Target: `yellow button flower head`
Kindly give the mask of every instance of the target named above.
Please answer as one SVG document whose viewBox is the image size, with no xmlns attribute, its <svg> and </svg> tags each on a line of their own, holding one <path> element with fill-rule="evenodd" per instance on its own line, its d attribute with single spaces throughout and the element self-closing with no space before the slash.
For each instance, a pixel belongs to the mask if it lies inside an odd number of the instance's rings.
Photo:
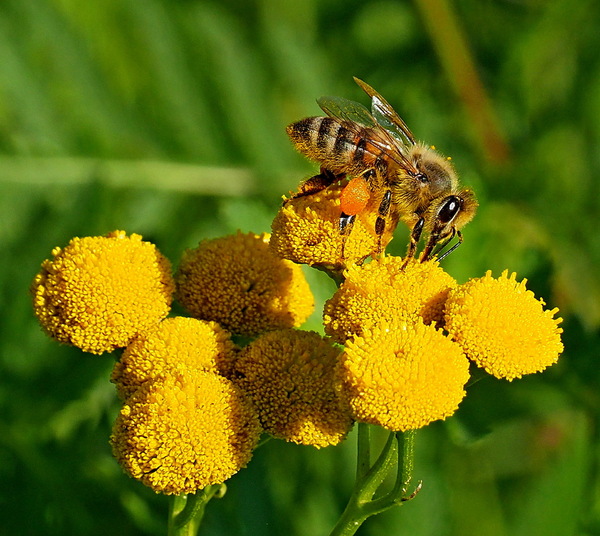
<svg viewBox="0 0 600 536">
<path fill-rule="evenodd" d="M 356 337 L 347 342 L 339 370 L 344 390 L 347 394 L 355 420 L 379 425 L 393 431 L 403 431 L 420 428 L 432 422 L 452 415 L 465 395 L 464 387 L 469 377 L 469 363 L 459 346 L 451 341 L 432 325 L 427 326 L 420 321 L 404 321 L 391 326 L 382 325 L 365 331 L 364 337 Z"/>
<path fill-rule="evenodd" d="M 322 447 L 337 444 L 347 435 L 352 423 L 347 406 L 341 403 L 334 379 L 334 370 L 340 353 L 328 340 L 313 332 L 296 331 L 291 329 L 267 333 L 258 338 L 243 350 L 236 364 L 236 369 L 242 377 L 238 382 L 242 389 L 249 394 L 257 408 L 264 430 L 276 437 L 300 444 Z"/>
<path fill-rule="evenodd" d="M 58 341 L 74 345 L 85 351 L 98 354 L 126 346 L 133 337 L 154 325 L 169 313 L 174 287 L 170 265 L 153 244 L 143 241 L 141 235 L 133 234 L 128 237 L 124 231 L 116 231 L 104 236 L 73 238 L 65 249 L 55 248 L 52 253 L 54 258 L 43 262 L 41 271 L 35 278 L 32 285 L 35 313 L 46 332 Z"/>
<path fill-rule="evenodd" d="M 235 235 L 201 242 L 197 248 L 184 253 L 177 276 L 177 296 L 180 303 L 196 318 L 216 321 L 233 333 L 245 335 L 254 335 L 265 331 L 301 325 L 314 310 L 314 299 L 300 267 L 291 262 L 278 258 L 270 251 L 268 235 L 243 234 L 239 232 Z"/>
<path fill-rule="evenodd" d="M 135 338 L 125 350 L 120 360 L 115 365 L 111 379 L 116 385 L 120 396 L 124 399 L 131 395 L 139 386 L 145 382 L 168 374 L 178 367 L 199 370 L 210 371 L 227 377 L 231 375 L 235 354 L 235 347 L 230 338 L 230 334 L 221 328 L 217 323 L 182 317 L 175 317 L 166 319 L 148 331 Z"/>
<path fill-rule="evenodd" d="M 380 259 L 374 259 L 369 264 L 350 267 L 345 273 L 345 281 L 336 292 L 326 303 L 324 309 L 324 318 L 325 332 L 343 345 L 352 335 L 361 335 L 363 331 L 382 322 L 393 323 L 400 317 L 420 318 L 428 324 L 434 321 L 440 323 L 443 316 L 444 303 L 451 288 L 457 285 L 455 280 L 441 268 L 436 261 L 420 262 L 412 261 L 402 270 L 404 260 L 399 257 L 388 256 Z"/>
<path fill-rule="evenodd" d="M 340 234 L 339 221 L 341 212 L 340 205 L 341 186 L 334 186 L 316 194 L 288 200 L 279 211 L 272 224 L 271 246 L 278 256 L 303 264 L 323 266 L 333 270 L 339 270 L 346 266 L 360 261 L 377 250 L 379 240 L 374 231 L 377 214 L 376 210 L 365 210 L 363 214 L 359 215 L 346 239 Z M 394 225 L 389 225 L 381 240 L 381 244 L 384 248 L 392 237 Z"/>
<path fill-rule="evenodd" d="M 471 280 L 452 291 L 446 304 L 446 329 L 454 340 L 461 345 L 469 358 L 489 373 L 497 377 L 512 380 L 523 375 L 540 371 L 555 363 L 563 350 L 561 339 L 562 328 L 558 326 L 562 319 L 553 317 L 559 309 L 544 310 L 544 302 L 535 298 L 533 292 L 526 289 L 526 279 L 519 283 L 514 272 L 509 277 L 506 269 L 498 279 L 493 278 L 489 270 L 484 277 Z"/>
<path fill-rule="evenodd" d="M 126 472 L 157 492 L 168 494 L 192 493 L 211 484 L 222 483 L 247 464 L 260 435 L 260 426 L 253 406 L 238 388 L 230 381 L 214 373 L 188 370 L 183 373 L 166 376 L 143 384 L 126 402 L 116 420 L 111 438 L 114 455 Z"/>
</svg>

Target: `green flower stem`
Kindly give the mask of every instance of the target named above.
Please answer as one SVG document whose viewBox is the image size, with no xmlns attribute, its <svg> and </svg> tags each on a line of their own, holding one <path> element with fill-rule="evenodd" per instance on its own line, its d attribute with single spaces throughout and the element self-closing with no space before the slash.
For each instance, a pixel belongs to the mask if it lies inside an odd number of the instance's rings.
<svg viewBox="0 0 600 536">
<path fill-rule="evenodd" d="M 414 429 L 403 433 L 399 432 L 395 434 L 398 446 L 398 462 L 396 481 L 392 490 L 386 495 L 376 500 L 371 501 L 370 508 L 374 513 L 378 513 L 391 507 L 402 503 L 412 499 L 421 488 L 420 481 L 414 491 L 410 495 L 408 492 L 412 479 L 412 475 L 414 467 L 414 447 L 416 432 Z"/>
<path fill-rule="evenodd" d="M 367 518 L 413 498 L 421 487 L 420 483 L 412 494 L 407 494 L 411 482 L 414 463 L 414 447 L 415 431 L 391 433 L 375 463 L 370 466 L 370 439 L 368 426 L 360 422 L 358 432 L 357 474 L 354 489 L 345 510 L 329 536 L 352 536 L 360 526 Z M 384 480 L 389 474 L 396 464 L 396 480 L 392 490 L 386 494 L 376 499 L 373 498 Z"/>
<path fill-rule="evenodd" d="M 409 486 L 411 484 L 414 467 L 414 451 L 416 435 L 416 430 L 410 430 L 406 432 L 396 434 L 399 448 L 401 452 L 402 462 L 402 472 L 400 473 L 402 485 L 401 491 L 403 499 L 406 500 Z M 416 490 L 420 490 L 421 483 L 420 481 L 416 489 Z"/>
<path fill-rule="evenodd" d="M 386 442 L 379 456 L 373 465 L 360 481 L 357 481 L 361 485 L 357 487 L 355 482 L 355 493 L 358 500 L 363 507 L 370 501 L 384 480 L 397 463 L 397 446 L 394 433 L 390 433 Z"/>
<path fill-rule="evenodd" d="M 168 536 L 194 536 L 196 535 L 205 511 L 206 504 L 216 495 L 222 496 L 224 493 L 224 485 L 213 485 L 200 490 L 194 494 L 185 494 L 177 496 L 172 496 L 169 513 Z"/>
</svg>

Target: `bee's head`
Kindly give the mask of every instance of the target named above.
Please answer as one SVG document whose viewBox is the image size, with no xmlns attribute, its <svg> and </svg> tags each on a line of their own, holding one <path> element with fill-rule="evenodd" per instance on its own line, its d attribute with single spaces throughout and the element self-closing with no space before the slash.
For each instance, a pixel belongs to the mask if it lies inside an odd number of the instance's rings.
<svg viewBox="0 0 600 536">
<path fill-rule="evenodd" d="M 470 221 L 475 215 L 478 204 L 472 189 L 466 188 L 459 192 L 448 196 L 442 199 L 437 207 L 437 212 L 435 215 L 432 233 L 437 231 L 442 238 L 451 232 L 451 229 L 459 230 Z"/>
<path fill-rule="evenodd" d="M 459 242 L 443 254 L 440 259 L 444 257 L 458 246 L 462 240 L 462 236 L 459 231 L 465 225 L 474 217 L 478 204 L 474 194 L 471 189 L 466 188 L 460 191 L 442 198 L 432 206 L 433 212 L 431 215 L 432 219 L 429 231 L 429 238 L 421 259 L 425 260 L 429 258 L 433 255 L 439 254 L 449 242 L 453 238 L 458 234 Z"/>
</svg>

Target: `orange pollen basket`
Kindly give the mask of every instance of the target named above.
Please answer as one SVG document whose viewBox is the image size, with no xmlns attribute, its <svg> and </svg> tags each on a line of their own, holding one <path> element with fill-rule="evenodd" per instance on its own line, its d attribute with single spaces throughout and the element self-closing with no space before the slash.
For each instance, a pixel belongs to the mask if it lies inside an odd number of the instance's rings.
<svg viewBox="0 0 600 536">
<path fill-rule="evenodd" d="M 352 178 L 341 193 L 340 200 L 341 210 L 348 215 L 354 215 L 358 214 L 364 210 L 368 203 L 370 198 L 370 193 L 366 181 L 361 177 Z"/>
</svg>

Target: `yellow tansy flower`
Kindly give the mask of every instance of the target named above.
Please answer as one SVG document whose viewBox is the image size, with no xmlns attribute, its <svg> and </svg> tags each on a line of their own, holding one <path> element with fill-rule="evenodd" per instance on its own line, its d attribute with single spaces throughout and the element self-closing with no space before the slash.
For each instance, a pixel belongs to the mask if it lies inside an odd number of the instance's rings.
<svg viewBox="0 0 600 536">
<path fill-rule="evenodd" d="M 292 330 L 283 330 L 268 333 L 258 338 L 243 350 L 236 364 L 236 369 L 241 376 L 238 383 L 251 397 L 258 411 L 264 430 L 276 437 L 300 444 L 322 447 L 339 443 L 346 435 L 353 423 L 346 406 L 341 403 L 334 379 L 334 370 L 340 352 L 330 342 L 316 333 Z"/>
<path fill-rule="evenodd" d="M 245 335 L 254 335 L 265 331 L 297 326 L 301 325 L 314 310 L 314 298 L 300 267 L 291 262 L 278 258 L 269 250 L 269 235 L 238 234 L 201 242 L 197 248 L 184 253 L 177 276 L 177 296 L 180 303 L 196 318 L 216 321 L 233 333 Z"/>
<path fill-rule="evenodd" d="M 443 316 L 444 303 L 451 288 L 457 285 L 455 280 L 441 268 L 436 261 L 420 262 L 411 260 L 403 270 L 404 259 L 398 257 L 389 256 L 379 259 L 375 259 L 366 265 L 350 267 L 345 273 L 345 281 L 336 292 L 326 303 L 324 309 L 324 324 L 326 333 L 342 344 L 352 335 L 360 335 L 366 330 L 382 322 L 393 323 L 400 317 L 407 316 L 414 318 L 420 317 L 428 324 L 434 321 L 440 323 Z"/>
<path fill-rule="evenodd" d="M 393 431 L 403 431 L 420 428 L 435 420 L 444 419 L 454 413 L 465 394 L 464 387 L 469 377 L 469 363 L 458 344 L 454 343 L 431 325 L 427 326 L 420 321 L 406 321 L 390 326 L 381 326 L 365 331 L 365 335 L 348 341 L 340 364 L 339 371 L 344 391 L 348 396 L 353 415 L 357 421 L 376 424 Z"/>
<path fill-rule="evenodd" d="M 209 485 L 223 482 L 247 464 L 260 435 L 260 426 L 253 406 L 243 394 L 231 381 L 213 373 L 189 370 L 182 373 L 170 375 L 143 384 L 126 402 L 116 420 L 111 438 L 114 455 L 127 473 L 159 493 L 170 494 L 192 493 Z"/>
<path fill-rule="evenodd" d="M 137 337 L 128 345 L 120 359 L 115 365 L 111 379 L 116 385 L 120 396 L 124 399 L 131 395 L 140 385 L 149 380 L 168 374 L 178 367 L 215 372 L 224 376 L 230 376 L 235 356 L 235 346 L 230 339 L 230 335 L 216 323 L 183 317 L 173 317 L 164 320 L 153 328 Z"/>
<path fill-rule="evenodd" d="M 516 282 L 516 275 L 505 270 L 498 279 L 493 278 L 489 270 L 484 277 L 471 280 L 450 292 L 446 305 L 446 319 L 445 328 L 453 339 L 462 346 L 468 357 L 495 377 L 512 380 L 523 375 L 540 371 L 555 363 L 563 350 L 561 339 L 562 330 L 559 326 L 562 318 L 553 318 L 559 309 L 544 310 L 545 301 L 536 299 L 532 291 L 526 289 L 526 278 L 521 282 Z"/>
<path fill-rule="evenodd" d="M 150 328 L 167 315 L 170 309 L 174 288 L 169 261 L 151 243 L 143 241 L 141 235 L 133 234 L 128 237 L 124 231 L 116 231 L 104 236 L 73 238 L 64 249 L 55 248 L 52 252 L 54 258 L 43 262 L 41 271 L 35 278 L 32 285 L 35 313 L 46 332 L 58 341 L 74 345 L 85 351 L 98 354 L 127 345 L 134 336 Z"/>
<path fill-rule="evenodd" d="M 341 211 L 340 206 L 340 197 L 343 186 L 334 186 L 315 194 L 288 200 L 280 209 L 272 224 L 271 246 L 278 256 L 288 259 L 300 264 L 317 265 L 338 271 L 354 263 L 359 262 L 377 250 L 379 239 L 374 232 L 377 210 L 365 210 L 363 214 L 357 216 L 350 233 L 344 237 L 340 232 L 339 223 Z M 389 225 L 381 239 L 381 244 L 384 249 L 392 237 L 393 225 Z"/>
</svg>

